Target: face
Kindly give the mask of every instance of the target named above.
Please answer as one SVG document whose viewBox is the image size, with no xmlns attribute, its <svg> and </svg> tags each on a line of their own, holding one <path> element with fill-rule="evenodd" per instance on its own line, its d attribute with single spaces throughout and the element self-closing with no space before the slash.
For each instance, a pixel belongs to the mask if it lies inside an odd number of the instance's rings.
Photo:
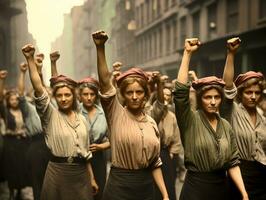
<svg viewBox="0 0 266 200">
<path fill-rule="evenodd" d="M 84 106 L 87 107 L 92 107 L 95 103 L 96 99 L 96 95 L 94 91 L 91 89 L 87 87 L 86 87 L 82 89 L 80 95 L 80 99 Z"/>
<path fill-rule="evenodd" d="M 259 85 L 255 84 L 257 85 L 251 85 L 251 86 L 244 89 L 241 97 L 241 101 L 244 107 L 248 109 L 252 109 L 256 108 L 256 107 L 259 102 L 261 95 L 261 90 L 259 86 Z"/>
<path fill-rule="evenodd" d="M 18 102 L 19 104 L 18 98 L 16 94 L 12 94 L 9 98 L 9 106 L 12 108 L 17 108 L 18 106 Z"/>
<path fill-rule="evenodd" d="M 172 99 L 172 95 L 171 91 L 167 88 L 166 87 L 163 91 L 164 95 L 164 98 L 165 104 L 169 104 L 170 103 Z"/>
<path fill-rule="evenodd" d="M 202 108 L 204 111 L 205 112 L 209 114 L 217 113 L 219 111 L 219 107 L 221 103 L 221 96 L 219 92 L 215 89 L 213 88 L 209 90 L 208 90 L 202 95 L 201 100 L 202 104 Z"/>
<path fill-rule="evenodd" d="M 55 99 L 60 110 L 66 111 L 72 109 L 73 101 L 74 101 L 74 97 L 71 91 L 68 87 L 62 87 L 58 89 L 57 90 L 55 94 Z"/>
<path fill-rule="evenodd" d="M 125 91 L 124 96 L 126 105 L 129 110 L 136 111 L 142 109 L 145 102 L 145 92 L 143 88 L 138 82 L 134 82 L 134 83 L 128 85 Z"/>
</svg>

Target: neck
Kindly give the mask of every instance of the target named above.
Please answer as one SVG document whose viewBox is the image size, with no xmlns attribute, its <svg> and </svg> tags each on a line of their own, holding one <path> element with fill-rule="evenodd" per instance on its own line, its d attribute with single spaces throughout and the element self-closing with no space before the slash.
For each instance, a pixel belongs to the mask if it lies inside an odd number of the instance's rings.
<svg viewBox="0 0 266 200">
<path fill-rule="evenodd" d="M 144 115 L 143 110 L 143 109 L 132 110 L 127 108 L 128 111 L 132 114 L 138 119 L 142 117 Z"/>
<path fill-rule="evenodd" d="M 69 116 L 70 115 L 74 112 L 72 109 L 68 109 L 64 110 L 59 109 L 59 111 Z"/>
<path fill-rule="evenodd" d="M 251 108 L 245 107 L 245 108 L 250 116 L 252 116 L 256 115 L 257 109 L 256 111 L 256 107 Z"/>
<path fill-rule="evenodd" d="M 90 106 L 89 107 L 84 105 L 84 107 L 87 111 L 89 113 L 95 110 L 96 109 L 94 105 Z"/>
<path fill-rule="evenodd" d="M 8 109 L 15 111 L 19 110 L 18 109 L 18 107 L 11 107 Z"/>
<path fill-rule="evenodd" d="M 217 117 L 215 113 L 208 113 L 204 111 L 205 114 L 208 120 L 208 121 L 212 122 L 218 119 L 217 118 Z"/>
</svg>

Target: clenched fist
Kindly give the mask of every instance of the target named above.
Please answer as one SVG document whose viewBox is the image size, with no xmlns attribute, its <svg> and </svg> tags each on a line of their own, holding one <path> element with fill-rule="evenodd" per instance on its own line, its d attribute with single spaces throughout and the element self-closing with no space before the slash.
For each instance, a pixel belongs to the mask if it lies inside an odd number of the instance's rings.
<svg viewBox="0 0 266 200">
<path fill-rule="evenodd" d="M 108 37 L 106 33 L 107 32 L 101 31 L 97 31 L 93 33 L 92 34 L 92 35 L 94 42 L 96 46 L 103 46 L 108 39 Z"/>
<path fill-rule="evenodd" d="M 25 45 L 22 49 L 22 51 L 24 55 L 26 58 L 26 59 L 33 58 L 35 51 L 35 49 L 33 45 L 32 44 L 29 44 Z"/>
<path fill-rule="evenodd" d="M 55 62 L 60 58 L 60 54 L 59 51 L 55 51 L 51 53 L 50 54 L 50 58 L 51 62 Z"/>
<path fill-rule="evenodd" d="M 188 52 L 192 52 L 197 50 L 201 43 L 200 42 L 198 38 L 190 38 L 185 40 L 185 44 L 184 49 Z"/>
</svg>

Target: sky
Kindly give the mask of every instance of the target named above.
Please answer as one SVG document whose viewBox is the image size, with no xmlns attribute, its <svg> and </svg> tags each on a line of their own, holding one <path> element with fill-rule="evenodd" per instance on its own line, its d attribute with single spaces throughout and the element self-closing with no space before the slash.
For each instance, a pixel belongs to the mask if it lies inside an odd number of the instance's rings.
<svg viewBox="0 0 266 200">
<path fill-rule="evenodd" d="M 50 64 L 49 58 L 49 54 L 51 50 L 51 44 L 55 39 L 61 35 L 63 28 L 63 21 L 64 23 L 63 17 L 64 13 L 69 13 L 72 7 L 75 6 L 82 5 L 85 0 L 25 0 L 26 4 L 28 23 L 28 27 L 29 31 L 33 36 L 36 41 L 39 51 L 45 54 L 44 66 L 49 66 Z"/>
</svg>

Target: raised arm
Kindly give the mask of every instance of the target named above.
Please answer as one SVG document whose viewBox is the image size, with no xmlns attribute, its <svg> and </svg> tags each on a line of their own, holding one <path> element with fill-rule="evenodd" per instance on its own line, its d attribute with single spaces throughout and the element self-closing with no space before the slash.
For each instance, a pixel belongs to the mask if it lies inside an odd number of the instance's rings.
<svg viewBox="0 0 266 200">
<path fill-rule="evenodd" d="M 105 49 L 105 42 L 106 42 L 108 38 L 107 34 L 103 31 L 97 31 L 92 34 L 93 39 L 96 46 L 97 54 L 97 66 L 101 92 L 104 93 L 108 91 L 112 86 L 111 79 L 111 74 L 108 69 L 107 62 L 106 64 Z"/>
<path fill-rule="evenodd" d="M 227 56 L 225 66 L 224 68 L 223 79 L 225 81 L 226 85 L 225 84 L 225 89 L 232 89 L 233 87 L 234 69 L 234 57 L 236 52 L 240 45 L 241 40 L 237 37 L 236 38 L 232 38 L 228 40 L 227 41 Z"/>
<path fill-rule="evenodd" d="M 52 77 L 57 76 L 58 76 L 57 65 L 56 67 L 56 62 L 60 57 L 59 51 L 55 51 L 51 53 L 50 53 L 51 69 L 51 75 Z"/>
<path fill-rule="evenodd" d="M 4 97 L 4 93 L 3 95 L 4 91 L 4 83 L 8 73 L 6 70 L 0 70 L 0 101 L 2 101 Z"/>
<path fill-rule="evenodd" d="M 28 68 L 28 65 L 26 63 L 22 62 L 20 65 L 20 71 L 18 79 L 18 90 L 19 96 L 24 96 L 25 88 L 25 74 Z"/>
<path fill-rule="evenodd" d="M 35 49 L 33 45 L 29 44 L 26 44 L 22 49 L 22 51 L 28 63 L 29 70 L 29 74 L 33 88 L 34 88 L 35 94 L 38 97 L 40 97 L 43 93 L 45 89 L 44 88 L 42 84 L 42 82 L 37 70 L 37 67 L 35 63 L 34 55 Z"/>
<path fill-rule="evenodd" d="M 43 86 L 44 84 L 44 82 L 42 72 L 43 65 L 44 55 L 43 53 L 38 53 L 37 55 L 36 53 L 35 59 L 35 63 L 37 67 L 37 70 L 41 79 Z"/>
<path fill-rule="evenodd" d="M 177 81 L 181 83 L 185 84 L 188 82 L 188 78 L 189 66 L 190 60 L 193 52 L 197 50 L 200 44 L 198 38 L 189 38 L 191 39 L 186 39 L 185 42 L 184 51 L 181 63 L 177 77 Z"/>
</svg>

